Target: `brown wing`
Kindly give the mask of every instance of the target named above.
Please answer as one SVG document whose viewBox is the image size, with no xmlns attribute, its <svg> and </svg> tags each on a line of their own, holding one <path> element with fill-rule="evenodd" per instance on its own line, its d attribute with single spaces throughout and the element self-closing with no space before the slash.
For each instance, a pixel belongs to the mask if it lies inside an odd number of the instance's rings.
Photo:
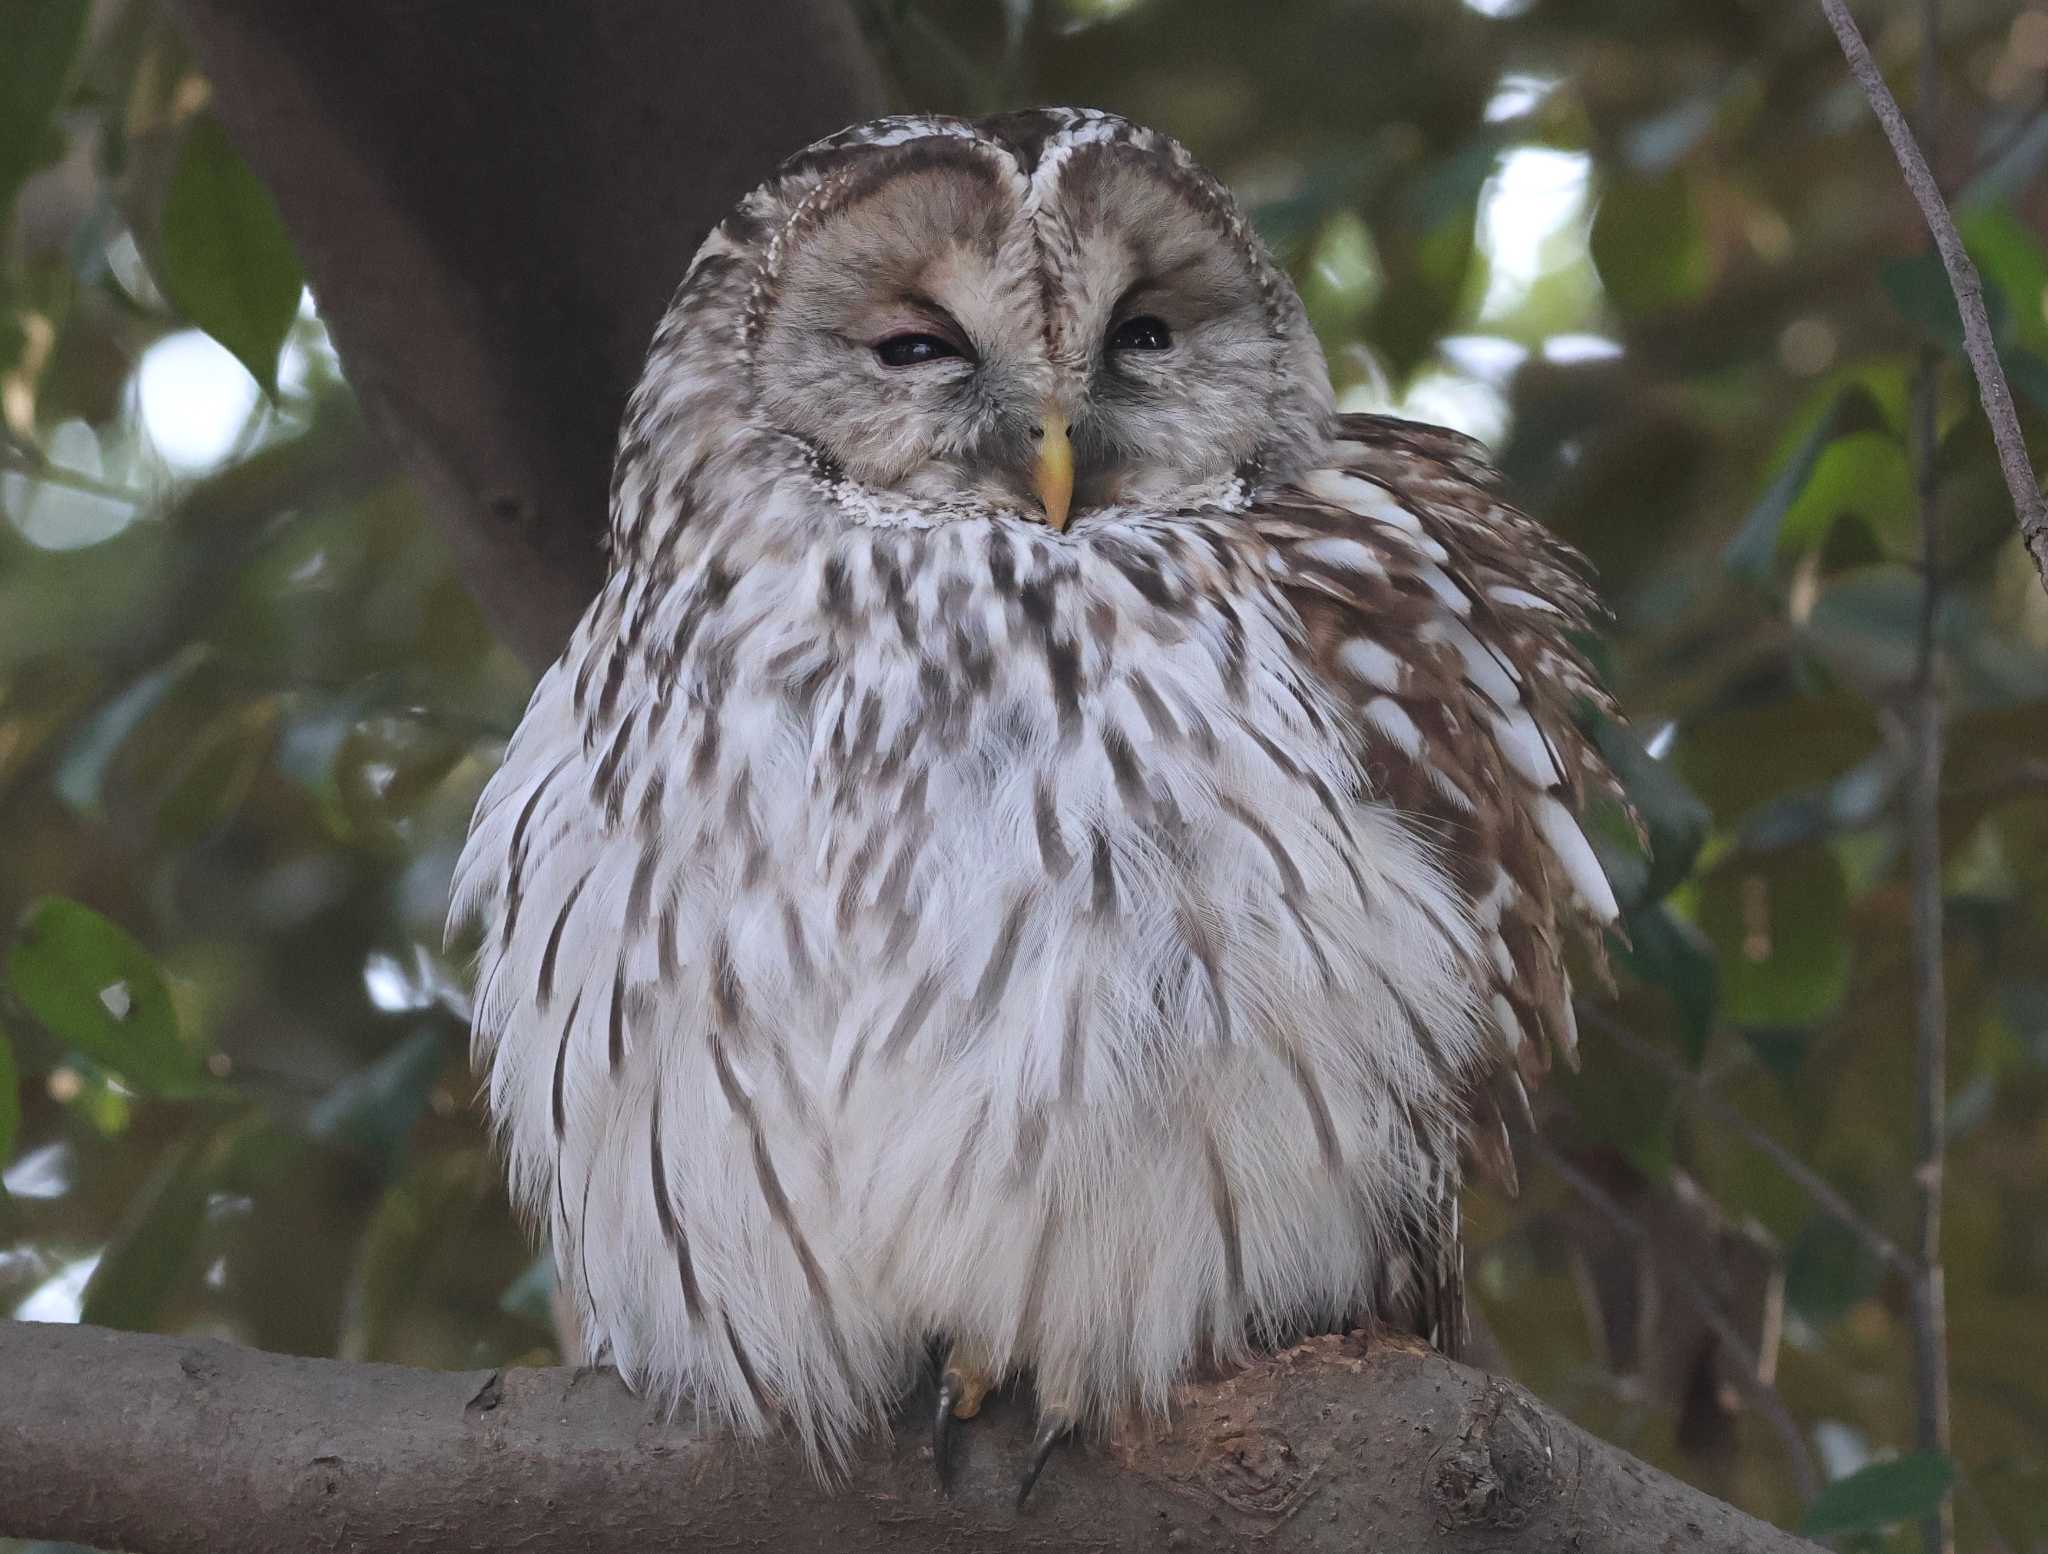
<svg viewBox="0 0 2048 1554">
<path fill-rule="evenodd" d="M 1482 933 L 1475 979 L 1486 989 L 1498 1039 L 1490 1062 L 1471 1075 L 1466 1097 L 1468 1145 L 1481 1168 L 1510 1194 L 1518 1187 L 1503 1105 L 1528 1116 L 1528 1089 L 1559 1053 L 1576 1067 L 1577 1035 L 1561 936 L 1576 933 L 1604 980 L 1603 930 L 1618 916 L 1612 892 L 1578 825 L 1586 800 L 1599 793 L 1622 799 L 1618 785 L 1575 719 L 1584 706 L 1611 716 L 1615 708 L 1573 640 L 1601 614 L 1582 558 L 1505 500 L 1500 479 L 1478 444 L 1456 432 L 1378 416 L 1344 416 L 1331 463 L 1261 505 L 1256 521 L 1273 546 L 1290 597 L 1306 624 L 1313 670 L 1359 711 L 1368 799 L 1398 807 L 1431 841 Z M 1466 1334 L 1455 1181 L 1449 1180 L 1433 1224 L 1411 1226 L 1408 1275 L 1392 1281 L 1375 1316 L 1409 1327 L 1455 1356 Z"/>
<path fill-rule="evenodd" d="M 1604 976 L 1601 930 L 1617 916 L 1614 897 L 1577 821 L 1592 794 L 1621 795 L 1614 779 L 1574 718 L 1583 705 L 1611 715 L 1614 706 L 1573 641 L 1600 613 L 1581 557 L 1503 499 L 1500 480 L 1477 443 L 1454 432 L 1381 417 L 1345 416 L 1331 464 L 1261 505 L 1259 523 L 1282 562 L 1290 596 L 1307 625 L 1314 668 L 1346 703 L 1360 708 L 1369 798 L 1398 807 L 1431 839 L 1482 931 L 1481 978 L 1499 1031 L 1495 1064 L 1472 1077 L 1469 1142 L 1481 1165 L 1512 1192 L 1516 1178 L 1501 1106 L 1527 1110 L 1527 1091 L 1558 1053 L 1575 1065 L 1577 1037 L 1560 937 L 1577 932 Z"/>
</svg>

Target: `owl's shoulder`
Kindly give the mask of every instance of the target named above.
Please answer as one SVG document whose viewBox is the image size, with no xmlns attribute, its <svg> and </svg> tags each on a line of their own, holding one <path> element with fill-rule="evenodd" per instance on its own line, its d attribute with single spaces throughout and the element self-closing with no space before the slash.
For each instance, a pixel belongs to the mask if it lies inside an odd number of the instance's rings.
<svg viewBox="0 0 2048 1554">
<path fill-rule="evenodd" d="M 1277 561 L 1281 587 L 1303 623 L 1305 657 L 1339 703 L 1357 708 L 1357 733 L 1374 800 L 1398 811 L 1427 833 L 1490 948 L 1480 971 L 1503 1040 L 1499 1076 L 1514 1106 L 1557 1049 L 1570 1059 L 1577 1041 L 1559 941 L 1578 936 L 1599 968 L 1603 930 L 1617 918 L 1616 901 L 1582 828 L 1590 804 L 1621 797 L 1586 715 L 1613 716 L 1613 705 L 1580 646 L 1600 612 L 1583 558 L 1514 505 L 1482 445 L 1456 432 L 1387 416 L 1340 417 L 1325 463 L 1263 497 L 1253 519 Z M 1496 1096 L 1484 1087 L 1472 1100 L 1475 1145 L 1512 1179 Z"/>
<path fill-rule="evenodd" d="M 1348 413 L 1336 417 L 1337 459 L 1363 472 L 1380 474 L 1392 479 L 1450 479 L 1497 498 L 1505 495 L 1505 484 L 1484 444 L 1468 435 L 1449 428 L 1384 414 Z"/>
</svg>

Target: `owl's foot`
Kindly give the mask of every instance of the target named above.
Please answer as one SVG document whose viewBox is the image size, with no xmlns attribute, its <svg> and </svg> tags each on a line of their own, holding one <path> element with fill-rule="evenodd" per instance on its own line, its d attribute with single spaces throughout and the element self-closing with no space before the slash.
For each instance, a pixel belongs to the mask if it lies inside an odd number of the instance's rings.
<svg viewBox="0 0 2048 1554">
<path fill-rule="evenodd" d="M 995 1382 L 986 1352 L 973 1345 L 957 1342 L 950 1347 L 941 1371 L 933 1425 L 932 1446 L 935 1473 L 942 1493 L 948 1489 L 950 1476 L 950 1448 L 955 1422 L 975 1417 Z"/>
<path fill-rule="evenodd" d="M 1018 1488 L 1015 1505 L 1020 1511 L 1031 1494 L 1055 1448 L 1074 1431 L 1075 1419 L 1073 1412 L 1055 1403 L 1042 1403 L 1031 1457 Z"/>
</svg>

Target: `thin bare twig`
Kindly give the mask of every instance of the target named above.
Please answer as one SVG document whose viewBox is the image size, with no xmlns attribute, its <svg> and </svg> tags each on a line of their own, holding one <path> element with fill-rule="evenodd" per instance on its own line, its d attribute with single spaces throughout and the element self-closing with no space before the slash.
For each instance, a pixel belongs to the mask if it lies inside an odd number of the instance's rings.
<svg viewBox="0 0 2048 1554">
<path fill-rule="evenodd" d="M 35 481 L 138 507 L 147 506 L 152 500 L 148 492 L 55 463 L 42 456 L 38 450 L 10 448 L 0 460 L 0 470 L 20 474 Z"/>
<path fill-rule="evenodd" d="M 1708 1082 L 1595 1007 L 1579 1010 L 1580 1022 L 1592 1025 L 1636 1059 L 1657 1072 L 1696 1105 L 1765 1156 L 1809 1196 L 1820 1209 L 1854 1234 L 1887 1268 L 1909 1282 L 1917 1278 L 1917 1265 L 1893 1240 L 1854 1207 L 1826 1178 L 1774 1137 L 1749 1120 Z"/>
<path fill-rule="evenodd" d="M 1751 1406 L 1757 1409 L 1779 1437 L 1800 1498 L 1809 1502 L 1818 1491 L 1820 1481 L 1815 1461 L 1799 1426 L 1775 1386 L 1764 1380 L 1757 1352 L 1742 1336 L 1709 1292 L 1696 1281 L 1679 1279 L 1671 1281 L 1713 1334 L 1728 1358 L 1728 1373 Z M 1560 1179 L 1634 1245 L 1648 1249 L 1651 1240 L 1649 1231 L 1635 1215 L 1571 1162 L 1539 1134 L 1531 1139 L 1530 1148 Z"/>
<path fill-rule="evenodd" d="M 1869 100 L 1931 234 L 1948 275 L 1961 317 L 1966 353 L 1978 385 L 1980 400 L 1991 428 L 2023 540 L 2048 590 L 2048 508 L 2030 462 L 2005 372 L 1996 350 L 1977 269 L 1968 255 L 1934 173 L 1854 21 L 1846 0 L 1819 0 L 1851 71 Z"/>
<path fill-rule="evenodd" d="M 1916 1047 L 1916 1275 L 1912 1285 L 1916 1445 L 1921 1451 L 1948 1453 L 1951 1437 L 1944 1270 L 1941 1243 L 1946 1141 L 1946 1023 L 1940 807 L 1945 717 L 1940 671 L 1939 620 L 1943 591 L 1940 550 L 1938 390 L 1942 356 L 1931 347 L 1922 351 L 1913 384 L 1913 457 L 1922 548 L 1922 578 L 1914 676 L 1903 721 L 1907 751 L 1906 814 L 1910 879 L 1912 992 Z M 1940 112 L 1939 40 L 1940 0 L 1921 0 L 1919 131 L 1930 161 L 1935 154 Z M 1921 1525 L 1924 1554 L 1953 1554 L 1955 1544 L 1954 1500 L 1947 1495 Z"/>
</svg>

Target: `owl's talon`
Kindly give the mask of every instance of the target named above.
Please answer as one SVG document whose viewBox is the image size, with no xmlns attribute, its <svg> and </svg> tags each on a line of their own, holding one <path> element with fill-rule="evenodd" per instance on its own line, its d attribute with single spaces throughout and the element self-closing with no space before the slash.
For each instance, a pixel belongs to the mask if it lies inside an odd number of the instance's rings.
<svg viewBox="0 0 2048 1554">
<path fill-rule="evenodd" d="M 952 1377 L 942 1377 L 939 1385 L 936 1410 L 933 1420 L 931 1444 L 935 1473 L 940 1494 L 950 1494 L 950 1446 L 955 1421 L 954 1408 L 959 1396 L 959 1389 Z"/>
<path fill-rule="evenodd" d="M 1041 1410 L 1031 1458 L 1018 1488 L 1015 1504 L 1020 1511 L 1024 1506 L 1057 1445 L 1071 1434 L 1074 1426 L 1073 1418 L 1065 1409 L 1046 1408 Z"/>
<path fill-rule="evenodd" d="M 934 1468 L 942 1494 L 950 1491 L 950 1449 L 956 1421 L 970 1419 L 977 1414 L 995 1381 L 986 1362 L 974 1357 L 974 1351 L 956 1343 L 949 1350 L 941 1371 L 932 1434 Z"/>
</svg>

